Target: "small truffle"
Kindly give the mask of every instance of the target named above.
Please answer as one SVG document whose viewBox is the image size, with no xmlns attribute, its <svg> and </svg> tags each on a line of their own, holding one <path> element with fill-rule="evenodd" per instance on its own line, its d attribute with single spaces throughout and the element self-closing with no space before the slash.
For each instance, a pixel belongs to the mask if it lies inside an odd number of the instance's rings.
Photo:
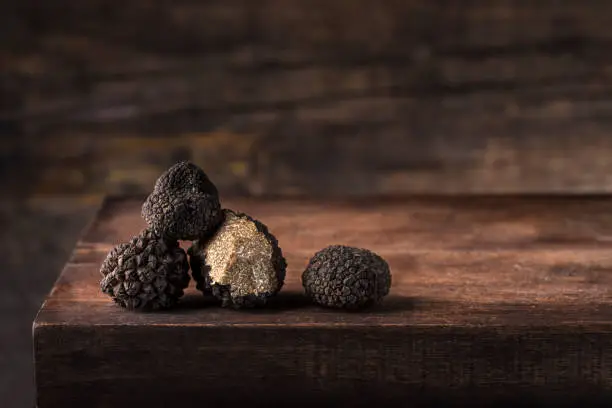
<svg viewBox="0 0 612 408">
<path fill-rule="evenodd" d="M 350 309 L 358 309 L 378 303 L 389 293 L 391 282 L 391 276 L 388 264 L 378 255 L 366 249 L 337 245 L 333 245 L 319 251 L 311 258 L 307 267 L 302 275 L 302 283 L 307 296 L 315 303 L 326 307 Z"/>
<path fill-rule="evenodd" d="M 184 161 L 176 164 L 162 174 L 156 182 L 153 191 L 144 202 L 142 208 L 142 215 L 148 225 L 156 234 L 177 240 L 195 240 L 211 234 L 223 219 L 217 189 L 201 168 L 190 162 Z"/>
<path fill-rule="evenodd" d="M 103 277 L 100 283 L 101 290 L 112 298 L 114 302 L 128 309 L 153 310 L 170 308 L 176 304 L 190 281 L 188 260 L 185 252 L 179 245 L 177 241 L 171 241 L 161 238 L 146 228 L 138 235 L 132 238 L 129 242 L 121 244 L 111 250 L 102 264 L 100 271 Z"/>
<path fill-rule="evenodd" d="M 246 308 L 264 305 L 270 297 L 276 294 L 282 287 L 285 279 L 286 261 L 275 237 L 270 233 L 265 225 L 247 215 L 224 209 L 224 221 L 211 239 L 194 242 L 189 251 L 192 274 L 197 283 L 197 288 L 205 294 L 211 294 L 222 301 L 223 307 Z"/>
</svg>

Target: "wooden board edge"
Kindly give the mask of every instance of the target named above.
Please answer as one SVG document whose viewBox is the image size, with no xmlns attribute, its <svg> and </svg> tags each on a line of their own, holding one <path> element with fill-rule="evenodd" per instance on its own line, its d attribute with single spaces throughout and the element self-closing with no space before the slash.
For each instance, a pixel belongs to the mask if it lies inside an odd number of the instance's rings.
<svg viewBox="0 0 612 408">
<path fill-rule="evenodd" d="M 547 394 L 564 394 L 560 401 L 574 392 L 581 397 L 601 397 L 600 401 L 609 400 L 612 391 L 609 381 L 609 345 L 612 340 L 610 334 L 586 334 L 567 332 L 566 336 L 555 336 L 553 347 L 527 332 L 510 336 L 495 334 L 484 328 L 470 327 L 460 333 L 445 333 L 438 328 L 431 330 L 390 329 L 386 336 L 377 336 L 364 329 L 298 330 L 289 328 L 260 330 L 244 329 L 187 328 L 179 334 L 171 328 L 149 327 L 143 331 L 137 327 L 126 326 L 119 330 L 99 330 L 94 327 L 60 326 L 41 326 L 37 332 L 36 344 L 46 346 L 45 366 L 36 366 L 37 373 L 45 374 L 45 402 L 57 399 L 64 403 L 74 397 L 80 398 L 83 403 L 93 403 L 91 391 L 101 392 L 111 390 L 105 402 L 95 401 L 103 406 L 122 401 L 121 407 L 145 402 L 147 406 L 157 406 L 157 397 L 166 398 L 166 403 L 176 397 L 177 389 L 184 386 L 184 394 L 194 398 L 208 388 L 221 392 L 211 396 L 221 400 L 240 387 L 249 386 L 263 398 L 279 384 L 295 387 L 298 396 L 309 397 L 311 391 L 344 398 L 351 395 L 351 388 L 360 385 L 371 392 L 373 398 L 388 398 L 396 402 L 407 395 L 417 396 L 423 391 L 431 396 L 439 392 L 474 391 L 473 397 L 504 393 L 507 389 L 534 394 L 539 400 Z M 86 380 L 88 371 L 97 366 L 102 361 L 108 361 L 106 369 L 123 375 L 120 379 L 96 377 Z M 160 378 L 154 373 L 143 374 L 149 365 L 146 359 L 157 355 Z M 574 350 L 581 345 L 587 345 L 584 357 L 574 353 L 566 357 L 566 349 Z M 149 390 L 141 396 L 129 394 L 134 387 Z M 173 385 L 165 394 L 157 384 L 164 381 Z M 256 351 L 245 362 L 244 345 Z M 79 355 L 77 372 L 63 363 L 78 363 L 74 358 Z M 500 357 L 504 353 L 518 356 L 519 361 Z M 166 348 L 170 338 L 176 340 L 177 347 Z M 561 369 L 552 371 L 552 378 L 545 378 L 552 365 Z M 541 358 L 545 361 L 532 367 L 532 363 Z M 203 389 L 199 381 L 210 381 Z M 233 371 L 242 366 L 246 371 Z M 74 396 L 67 391 L 73 386 Z M 214 381 L 226 378 L 230 382 Z M 193 400 L 185 406 L 195 406 Z M 185 382 L 178 381 L 186 374 Z M 105 360 L 112 355 L 116 360 Z M 246 375 L 251 369 L 253 376 Z"/>
<path fill-rule="evenodd" d="M 106 206 L 108 201 L 107 197 L 100 197 L 95 205 L 95 210 L 93 215 L 81 230 L 78 235 L 77 242 L 81 241 L 89 232 L 94 226 L 99 216 Z M 41 323 L 41 311 L 45 308 L 47 301 L 52 294 L 65 269 L 69 262 L 68 262 L 53 282 L 51 291 L 47 294 L 40 307 L 33 321 L 32 328 L 32 336 L 34 337 L 37 328 Z M 70 255 L 71 259 L 74 255 L 74 251 Z"/>
</svg>

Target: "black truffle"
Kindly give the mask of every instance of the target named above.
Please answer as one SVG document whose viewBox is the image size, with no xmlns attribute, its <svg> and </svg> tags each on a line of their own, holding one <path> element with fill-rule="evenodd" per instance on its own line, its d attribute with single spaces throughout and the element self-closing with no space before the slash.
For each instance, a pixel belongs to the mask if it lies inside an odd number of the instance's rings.
<svg viewBox="0 0 612 408">
<path fill-rule="evenodd" d="M 111 250 L 102 264 L 100 271 L 103 277 L 100 283 L 101 290 L 112 298 L 114 302 L 128 309 L 156 310 L 169 308 L 175 305 L 190 281 L 188 260 L 185 251 L 179 246 L 178 241 L 167 240 L 158 236 L 150 230 L 146 229 L 126 243 L 120 244 Z"/>
<path fill-rule="evenodd" d="M 358 309 L 378 303 L 389 293 L 391 282 L 391 276 L 388 264 L 380 256 L 366 249 L 337 245 L 324 248 L 319 251 L 311 258 L 307 267 L 302 275 L 302 283 L 307 296 L 311 298 L 314 303 L 328 307 L 350 309 Z"/>
<path fill-rule="evenodd" d="M 147 197 L 142 207 L 142 215 L 149 227 L 158 235 L 177 240 L 193 240 L 208 236 L 213 232 L 222 220 L 222 216 L 217 189 L 201 168 L 190 162 L 178 162 L 161 175 L 155 184 L 153 192 Z"/>
<path fill-rule="evenodd" d="M 268 299 L 280 291 L 284 283 L 286 268 L 286 262 L 277 240 L 264 224 L 247 215 L 224 209 L 224 221 L 214 235 L 208 240 L 194 242 L 189 251 L 192 275 L 197 284 L 197 288 L 207 295 L 212 295 L 221 300 L 223 307 L 246 308 L 265 305 Z"/>
</svg>

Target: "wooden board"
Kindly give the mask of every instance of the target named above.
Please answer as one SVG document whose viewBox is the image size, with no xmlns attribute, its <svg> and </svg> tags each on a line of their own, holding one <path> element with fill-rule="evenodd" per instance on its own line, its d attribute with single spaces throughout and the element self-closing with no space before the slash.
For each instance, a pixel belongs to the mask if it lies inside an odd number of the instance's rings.
<svg viewBox="0 0 612 408">
<path fill-rule="evenodd" d="M 609 198 L 422 198 L 357 201 L 226 200 L 224 206 L 246 212 L 266 223 L 278 238 L 289 263 L 286 287 L 268 309 L 245 312 L 221 309 L 201 297 L 192 286 L 176 310 L 159 313 L 131 313 L 116 306 L 99 291 L 99 266 L 108 250 L 141 230 L 140 199 L 107 200 L 94 223 L 80 242 L 34 322 L 34 344 L 39 408 L 69 406 L 107 407 L 162 406 L 180 402 L 182 406 L 222 405 L 284 406 L 290 402 L 343 406 L 445 402 L 461 404 L 495 400 L 502 403 L 549 402 L 558 407 L 571 402 L 606 401 L 612 389 L 612 202 Z M 321 247 L 338 243 L 371 248 L 388 260 L 394 277 L 391 294 L 381 306 L 362 313 L 346 313 L 310 306 L 301 294 L 300 275 L 310 256 Z"/>
<path fill-rule="evenodd" d="M 438 0 L 379 0 L 375 9 L 366 0 L 186 0 L 166 1 L 124 0 L 119 8 L 112 0 L 57 0 L 52 3 L 25 0 L 0 4 L 0 24 L 8 33 L 0 37 L 0 95 L 0 157 L 32 170 L 34 182 L 16 182 L 15 188 L 33 185 L 37 191 L 126 194 L 148 192 L 159 173 L 178 159 L 191 159 L 205 167 L 223 192 L 288 195 L 365 195 L 407 193 L 612 193 L 612 140 L 612 74 L 612 3 L 599 0 L 561 1 L 496 0 L 455 2 Z"/>
</svg>

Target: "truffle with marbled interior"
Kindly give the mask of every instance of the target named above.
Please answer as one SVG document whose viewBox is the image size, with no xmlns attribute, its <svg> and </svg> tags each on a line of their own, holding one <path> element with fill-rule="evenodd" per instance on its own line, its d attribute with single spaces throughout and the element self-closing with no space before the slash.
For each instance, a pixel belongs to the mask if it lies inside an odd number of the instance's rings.
<svg viewBox="0 0 612 408">
<path fill-rule="evenodd" d="M 259 306 L 266 304 L 269 298 L 277 294 L 283 286 L 286 270 L 286 262 L 277 240 L 264 224 L 247 215 L 227 209 L 223 210 L 224 221 L 214 235 L 209 239 L 195 241 L 188 251 L 193 278 L 197 281 L 197 288 L 205 294 L 212 295 L 219 299 L 223 307 L 244 308 Z"/>
</svg>

